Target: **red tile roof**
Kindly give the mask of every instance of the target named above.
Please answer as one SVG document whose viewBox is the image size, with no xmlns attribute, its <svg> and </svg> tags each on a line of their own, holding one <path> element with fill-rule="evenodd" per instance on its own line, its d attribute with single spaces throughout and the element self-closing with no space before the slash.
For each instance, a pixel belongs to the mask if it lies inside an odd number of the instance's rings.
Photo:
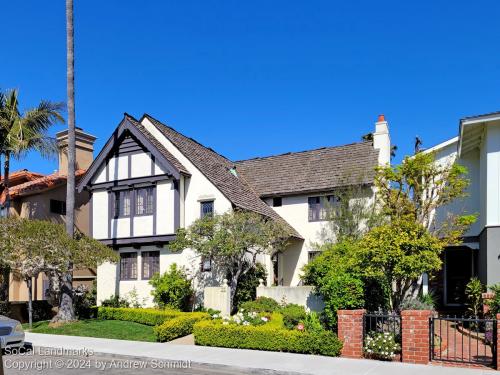
<svg viewBox="0 0 500 375">
<path fill-rule="evenodd" d="M 9 192 L 11 199 L 28 194 L 39 192 L 54 188 L 66 183 L 67 176 L 59 173 L 60 172 L 55 172 L 52 174 L 48 175 L 37 178 L 11 187 L 9 188 Z M 77 179 L 81 177 L 86 171 L 82 169 L 78 169 L 75 173 Z M 0 204 L 4 204 L 6 196 L 4 191 L 0 195 Z"/>
</svg>

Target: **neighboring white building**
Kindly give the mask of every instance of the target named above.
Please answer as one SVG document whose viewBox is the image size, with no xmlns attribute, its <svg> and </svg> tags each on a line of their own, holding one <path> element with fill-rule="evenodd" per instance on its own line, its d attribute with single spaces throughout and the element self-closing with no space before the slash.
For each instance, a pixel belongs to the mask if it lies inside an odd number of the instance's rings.
<svg viewBox="0 0 500 375">
<path fill-rule="evenodd" d="M 126 114 L 77 187 L 79 191 L 88 190 L 91 194 L 90 228 L 92 236 L 117 250 L 121 257 L 119 264 L 105 263 L 98 268 L 98 302 L 113 295 L 127 296 L 134 288 L 147 305 L 152 303 L 148 281 L 154 272 L 164 272 L 174 262 L 187 268 L 196 277 L 199 286 L 220 283 L 212 273 L 210 262 L 199 258 L 193 251 L 187 249 L 180 253 L 170 253 L 168 243 L 174 239 L 177 228 L 186 227 L 205 214 L 220 213 L 237 208 L 255 212 L 288 225 L 293 236 L 290 246 L 284 252 L 262 259 L 269 275 L 268 284 L 295 286 L 300 284 L 300 273 L 302 268 L 314 254 L 311 244 L 319 240 L 319 234 L 324 224 L 325 203 L 335 196 L 336 189 L 353 184 L 364 184 L 372 198 L 374 171 L 376 166 L 390 162 L 390 141 L 387 122 L 380 115 L 372 141 L 233 162 L 145 114 L 139 121 Z"/>
<path fill-rule="evenodd" d="M 470 182 L 468 189 L 468 196 L 438 210 L 435 217 L 438 222 L 445 220 L 449 212 L 456 213 L 478 214 L 478 219 L 465 234 L 462 245 L 449 247 L 445 250 L 443 255 L 444 267 L 432 285 L 442 298 L 441 303 L 445 306 L 462 306 L 465 302 L 465 286 L 472 276 L 478 276 L 483 283 L 490 285 L 500 283 L 500 112 L 464 118 L 460 120 L 458 136 L 437 145 L 424 152 L 435 152 L 437 163 L 451 163 L 456 162 L 468 168 L 468 178 Z"/>
</svg>

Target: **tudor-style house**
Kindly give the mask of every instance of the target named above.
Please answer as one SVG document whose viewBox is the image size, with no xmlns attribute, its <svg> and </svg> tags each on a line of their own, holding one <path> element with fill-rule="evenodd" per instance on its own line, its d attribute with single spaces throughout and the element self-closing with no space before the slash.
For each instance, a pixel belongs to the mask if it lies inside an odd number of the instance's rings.
<svg viewBox="0 0 500 375">
<path fill-rule="evenodd" d="M 446 220 L 448 212 L 473 214 L 477 214 L 478 218 L 465 235 L 461 244 L 457 246 L 451 246 L 445 249 L 443 256 L 443 269 L 431 285 L 441 297 L 440 303 L 448 308 L 461 307 L 466 303 L 465 287 L 471 277 L 476 276 L 486 285 L 492 285 L 500 282 L 500 112 L 468 117 L 459 120 L 459 135 L 424 151 L 434 152 L 438 163 L 451 163 L 456 162 L 468 168 L 468 178 L 470 182 L 468 189 L 468 196 L 438 210 L 435 218 L 439 222 Z"/>
<path fill-rule="evenodd" d="M 387 122 L 380 116 L 373 134 L 373 142 L 364 142 L 234 162 L 145 114 L 139 121 L 126 114 L 79 183 L 78 190 L 90 192 L 90 230 L 93 237 L 114 248 L 121 255 L 118 264 L 106 263 L 98 267 L 98 303 L 112 295 L 127 296 L 134 288 L 141 299 L 148 305 L 152 303 L 149 280 L 155 272 L 165 272 L 173 262 L 186 267 L 200 278 L 208 279 L 212 269 L 209 259 L 201 259 L 190 248 L 178 253 L 169 252 L 169 242 L 173 240 L 177 229 L 188 226 L 203 215 L 221 213 L 238 208 L 253 211 L 273 220 L 279 220 L 289 227 L 293 237 L 287 250 L 261 260 L 268 271 L 268 284 L 299 286 L 301 269 L 315 253 L 311 244 L 319 240 L 319 234 L 325 223 L 325 210 L 329 202 L 334 202 L 336 189 L 353 184 L 364 184 L 372 197 L 375 166 L 390 163 L 390 140 Z"/>
</svg>

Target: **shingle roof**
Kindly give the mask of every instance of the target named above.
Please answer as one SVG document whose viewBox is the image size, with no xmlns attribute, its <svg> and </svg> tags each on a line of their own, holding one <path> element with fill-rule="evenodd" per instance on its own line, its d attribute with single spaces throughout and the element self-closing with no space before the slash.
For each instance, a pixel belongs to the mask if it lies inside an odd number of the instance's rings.
<svg viewBox="0 0 500 375">
<path fill-rule="evenodd" d="M 244 180 L 235 176 L 230 170 L 235 166 L 232 162 L 211 149 L 204 146 L 194 140 L 183 135 L 172 128 L 145 114 L 144 116 L 192 162 L 236 207 L 255 212 L 283 223 L 289 228 L 292 235 L 298 238 L 302 238 L 297 231 L 270 207 L 258 197 L 258 196 Z"/>
<path fill-rule="evenodd" d="M 258 194 L 262 197 L 279 196 L 303 193 L 326 191 L 342 186 L 347 186 L 357 184 L 369 184 L 373 182 L 375 172 L 375 168 L 378 164 L 378 150 L 374 149 L 371 142 L 361 142 L 335 147 L 327 147 L 314 150 L 299 152 L 293 152 L 285 154 L 267 157 L 257 158 L 235 162 L 238 175 L 242 175 Z"/>
<path fill-rule="evenodd" d="M 178 171 L 186 175 L 190 175 L 190 174 L 186 167 L 173 155 L 139 122 L 131 116 L 127 114 L 125 115 L 134 126 L 153 144 Z"/>
</svg>

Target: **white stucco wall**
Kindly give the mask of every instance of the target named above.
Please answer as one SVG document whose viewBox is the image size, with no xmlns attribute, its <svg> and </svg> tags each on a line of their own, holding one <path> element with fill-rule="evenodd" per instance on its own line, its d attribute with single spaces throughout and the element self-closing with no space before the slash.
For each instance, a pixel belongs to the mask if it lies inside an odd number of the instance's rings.
<svg viewBox="0 0 500 375">
<path fill-rule="evenodd" d="M 483 216 L 481 212 L 480 193 L 481 189 L 480 164 L 480 154 L 479 150 L 474 150 L 462 155 L 457 159 L 458 155 L 457 150 L 457 142 L 454 142 L 436 151 L 436 161 L 442 165 L 450 165 L 455 162 L 466 167 L 468 171 L 467 177 L 470 181 L 470 186 L 466 189 L 468 196 L 454 201 L 448 205 L 440 208 L 436 212 L 435 220 L 439 224 L 447 220 L 450 214 L 479 214 L 480 217 Z M 481 228 L 480 218 L 469 229 L 465 234 L 467 236 L 474 236 L 479 235 Z"/>
<path fill-rule="evenodd" d="M 91 199 L 92 209 L 92 231 L 91 235 L 96 239 L 106 239 L 108 236 L 108 191 L 95 191 L 92 195 L 92 201 Z"/>
<path fill-rule="evenodd" d="M 500 123 L 495 122 L 487 125 L 485 131 L 484 146 L 486 149 L 486 173 L 487 177 L 486 192 L 486 210 L 486 226 L 495 226 L 500 225 Z"/>
</svg>

